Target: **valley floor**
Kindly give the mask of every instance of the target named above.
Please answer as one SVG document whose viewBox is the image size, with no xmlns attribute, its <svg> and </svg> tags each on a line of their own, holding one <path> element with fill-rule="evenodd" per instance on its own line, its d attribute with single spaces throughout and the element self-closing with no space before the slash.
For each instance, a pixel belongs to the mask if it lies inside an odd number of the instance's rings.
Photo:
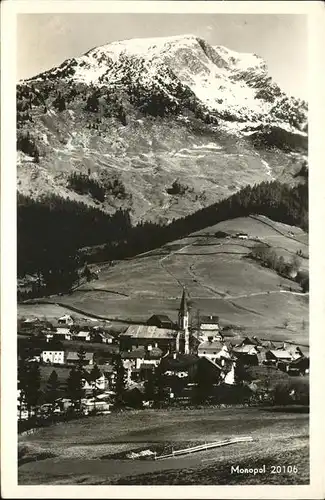
<svg viewBox="0 0 325 500">
<path fill-rule="evenodd" d="M 136 410 L 85 419 L 44 428 L 32 435 L 19 437 L 19 446 L 22 464 L 19 468 L 19 484 L 67 484 L 214 484 L 309 484 L 309 460 L 308 415 L 303 413 L 253 408 L 220 409 L 172 410 Z M 150 460 L 119 460 L 109 457 L 120 451 L 151 448 L 160 443 L 207 442 L 238 436 L 251 436 L 253 441 L 201 452 L 191 455 L 158 461 Z M 250 467 L 261 467 L 265 464 L 266 474 L 250 475 L 231 473 L 231 466 Z M 285 467 L 285 472 L 272 473 L 271 465 Z M 296 466 L 296 472 L 289 472 L 289 465 Z"/>
</svg>

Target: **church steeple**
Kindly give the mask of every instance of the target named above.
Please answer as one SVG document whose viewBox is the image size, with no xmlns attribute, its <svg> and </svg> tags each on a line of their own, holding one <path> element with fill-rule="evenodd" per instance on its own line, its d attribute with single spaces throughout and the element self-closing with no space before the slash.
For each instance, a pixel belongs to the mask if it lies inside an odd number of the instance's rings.
<svg viewBox="0 0 325 500">
<path fill-rule="evenodd" d="M 179 319 L 181 316 L 183 317 L 187 315 L 188 313 L 188 306 L 187 302 L 186 291 L 185 287 L 183 287 L 183 291 L 181 301 L 179 312 Z"/>
<path fill-rule="evenodd" d="M 179 330 L 184 330 L 185 350 L 185 354 L 189 354 L 189 310 L 188 306 L 186 290 L 184 286 L 178 316 L 178 324 Z"/>
</svg>

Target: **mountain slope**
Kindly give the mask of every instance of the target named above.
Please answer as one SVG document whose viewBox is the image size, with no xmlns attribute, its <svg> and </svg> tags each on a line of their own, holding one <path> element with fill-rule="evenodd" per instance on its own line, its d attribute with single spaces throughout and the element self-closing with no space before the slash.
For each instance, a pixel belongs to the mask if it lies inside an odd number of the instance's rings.
<svg viewBox="0 0 325 500">
<path fill-rule="evenodd" d="M 242 328 L 253 335 L 264 338 L 308 344 L 308 293 L 303 293 L 300 284 L 264 266 L 248 257 L 257 242 L 267 244 L 289 264 L 300 249 L 303 256 L 299 258 L 300 271 L 307 272 L 309 263 L 307 234 L 299 228 L 276 222 L 266 217 L 241 217 L 224 221 L 166 244 L 156 249 L 131 258 L 97 265 L 98 279 L 82 284 L 71 293 L 45 298 L 45 303 L 55 303 L 72 310 L 113 320 L 145 322 L 154 313 L 168 314 L 173 321 L 177 318 L 182 288 L 186 286 L 190 301 L 191 319 L 195 325 L 198 308 L 201 314 L 219 314 L 222 326 L 233 325 L 234 334 Z M 47 307 L 36 299 L 36 303 L 19 305 L 19 314 L 27 316 L 34 315 L 44 315 Z M 238 237 L 238 232 L 245 232 L 249 236 L 244 240 Z"/>
<path fill-rule="evenodd" d="M 203 40 L 190 34 L 176 37 L 130 40 L 115 42 L 92 49 L 82 56 L 65 61 L 58 67 L 19 83 L 17 87 L 18 157 L 18 190 L 33 197 L 49 192 L 97 206 L 110 213 L 120 207 L 129 209 L 134 220 L 171 220 L 208 205 L 235 192 L 244 185 L 277 178 L 292 183 L 300 182 L 294 176 L 306 161 L 307 147 L 307 103 L 285 95 L 269 76 L 265 62 L 255 54 L 239 54 L 220 46 L 212 47 Z M 84 176 L 77 189 L 70 177 L 72 173 Z M 96 198 L 88 183 L 100 186 L 102 195 Z"/>
</svg>

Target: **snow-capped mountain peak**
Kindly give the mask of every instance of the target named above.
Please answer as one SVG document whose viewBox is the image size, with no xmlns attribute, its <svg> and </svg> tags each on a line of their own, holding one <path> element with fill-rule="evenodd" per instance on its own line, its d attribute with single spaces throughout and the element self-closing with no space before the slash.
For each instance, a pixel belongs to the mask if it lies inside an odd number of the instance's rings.
<svg viewBox="0 0 325 500">
<path fill-rule="evenodd" d="M 173 95 L 169 88 L 188 88 L 204 106 L 223 120 L 233 129 L 233 123 L 251 122 L 281 126 L 281 123 L 287 121 L 291 127 L 301 132 L 305 129 L 307 121 L 306 115 L 307 107 L 305 103 L 286 96 L 268 74 L 267 66 L 264 60 L 256 54 L 239 53 L 222 46 L 212 46 L 199 37 L 189 34 L 175 36 L 131 39 L 113 42 L 91 49 L 82 56 L 64 61 L 59 67 L 39 75 L 38 79 L 49 77 L 98 86 L 124 85 L 128 82 L 149 89 L 157 87 L 173 100 Z"/>
<path fill-rule="evenodd" d="M 255 54 L 239 53 L 222 46 L 212 46 L 194 34 L 178 36 L 116 41 L 90 50 L 81 56 L 66 60 L 59 66 L 18 84 L 17 89 L 17 138 L 20 191 L 36 197 L 48 191 L 83 201 L 108 211 L 121 207 L 129 209 L 137 220 L 178 217 L 231 194 L 243 185 L 281 177 L 290 181 L 295 173 L 301 170 L 307 148 L 307 103 L 287 96 L 271 78 L 264 60 Z M 181 179 L 189 189 L 181 187 L 175 201 L 173 188 L 175 179 Z M 74 173 L 87 180 L 85 188 L 75 184 Z"/>
</svg>

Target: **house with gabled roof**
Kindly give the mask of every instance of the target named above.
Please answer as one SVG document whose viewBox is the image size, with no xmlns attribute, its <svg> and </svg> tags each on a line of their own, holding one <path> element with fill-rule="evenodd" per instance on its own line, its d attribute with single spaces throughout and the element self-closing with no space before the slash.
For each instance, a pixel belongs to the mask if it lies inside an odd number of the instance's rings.
<svg viewBox="0 0 325 500">
<path fill-rule="evenodd" d="M 286 349 L 290 354 L 291 355 L 293 360 L 298 359 L 304 356 L 304 355 L 300 347 L 298 346 L 293 345 L 289 345 Z"/>
<path fill-rule="evenodd" d="M 154 314 L 148 319 L 147 324 L 147 325 L 151 326 L 155 326 L 159 328 L 172 329 L 174 329 L 174 324 L 172 320 L 166 315 L 162 314 Z"/>
<path fill-rule="evenodd" d="M 50 338 L 54 337 L 60 340 L 71 340 L 72 337 L 70 325 L 57 323 L 53 325 L 53 330 L 47 333 L 47 337 Z"/>
<path fill-rule="evenodd" d="M 91 336 L 91 341 L 97 343 L 99 343 L 112 344 L 114 340 L 114 337 L 107 332 L 93 329 L 95 330 L 90 334 Z"/>
<path fill-rule="evenodd" d="M 243 365 L 248 365 L 255 366 L 259 364 L 259 354 L 260 352 L 256 345 L 246 344 L 241 343 L 233 348 L 232 354 L 236 358 L 237 362 Z"/>
<path fill-rule="evenodd" d="M 228 346 L 224 343 L 220 341 L 212 340 L 210 337 L 209 340 L 200 343 L 198 347 L 198 357 L 205 357 L 215 362 L 219 361 L 221 363 L 223 359 L 231 359 L 231 355 L 229 351 Z"/>
<path fill-rule="evenodd" d="M 70 315 L 66 314 L 59 318 L 58 319 L 58 324 L 66 325 L 71 326 L 74 324 L 74 320 L 73 319 Z"/>
<path fill-rule="evenodd" d="M 289 362 L 293 360 L 292 356 L 288 350 L 282 349 L 276 349 L 274 350 L 268 350 L 265 354 L 266 361 L 271 362 L 271 363 L 276 365 L 280 362 Z"/>
<path fill-rule="evenodd" d="M 263 341 L 262 344 L 263 348 L 267 350 L 272 350 L 276 349 L 276 345 L 270 340 L 266 340 L 268 341 Z"/>
<path fill-rule="evenodd" d="M 90 330 L 82 329 L 81 330 L 77 332 L 73 335 L 73 339 L 87 342 L 90 342 L 91 338 Z"/>
<path fill-rule="evenodd" d="M 78 352 L 74 351 L 70 351 L 69 353 L 68 351 L 66 358 L 66 362 L 67 364 L 71 364 L 73 365 L 78 364 L 79 360 Z M 92 352 L 86 352 L 85 354 L 84 361 L 84 365 L 93 365 L 94 363 L 94 353 Z"/>
<path fill-rule="evenodd" d="M 244 346 L 251 346 L 262 347 L 262 344 L 256 336 L 252 336 L 254 337 L 246 337 L 239 343 L 238 344 L 239 347 Z"/>
</svg>

